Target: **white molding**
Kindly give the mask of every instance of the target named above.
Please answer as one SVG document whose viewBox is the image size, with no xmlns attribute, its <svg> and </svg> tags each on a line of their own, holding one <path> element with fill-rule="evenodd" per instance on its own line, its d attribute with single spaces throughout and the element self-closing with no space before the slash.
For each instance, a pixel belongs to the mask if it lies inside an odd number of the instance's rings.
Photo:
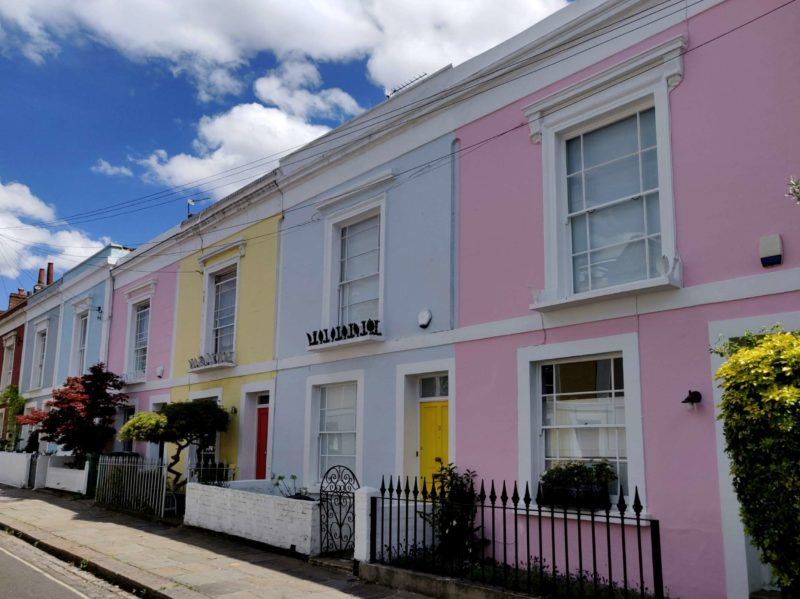
<svg viewBox="0 0 800 599">
<path fill-rule="evenodd" d="M 266 464 L 267 472 L 272 472 L 272 463 L 274 451 L 274 432 L 276 397 L 276 378 L 268 378 L 263 380 L 242 384 L 240 388 L 240 400 L 238 410 L 238 465 L 240 474 L 245 467 L 252 467 L 253 474 L 251 478 L 255 478 L 256 459 L 255 452 L 257 448 L 257 421 L 248 421 L 246 417 L 248 412 L 247 408 L 248 396 L 265 393 L 269 394 L 269 411 L 267 437 L 267 460 Z M 245 434 L 245 428 L 256 425 L 256 429 L 252 436 L 253 443 L 248 447 L 248 440 L 249 436 Z M 251 454 L 247 460 L 243 459 L 249 449 Z M 256 415 L 258 409 L 256 404 Z"/>
<path fill-rule="evenodd" d="M 406 383 L 408 377 L 417 377 L 427 374 L 446 372 L 448 376 L 448 461 L 457 464 L 456 457 L 457 444 L 456 439 L 456 415 L 455 358 L 447 358 L 396 365 L 395 379 L 395 474 L 411 475 L 405 471 L 405 413 L 407 400 Z M 419 422 L 417 417 L 417 437 L 419 434 Z M 413 400 L 418 401 L 418 394 Z M 414 474 L 419 475 L 419 471 Z"/>
<path fill-rule="evenodd" d="M 304 453 L 303 457 L 304 471 L 303 486 L 310 487 L 320 482 L 318 478 L 318 464 L 312 448 L 314 444 L 314 414 L 316 410 L 318 416 L 318 404 L 319 400 L 316 396 L 317 390 L 321 386 L 352 382 L 356 383 L 356 479 L 363 480 L 364 446 L 364 398 L 365 394 L 364 383 L 365 379 L 364 370 L 352 370 L 343 372 L 314 375 L 307 377 L 304 420 Z"/>
<path fill-rule="evenodd" d="M 247 241 L 243 238 L 238 239 L 230 242 L 198 255 L 197 259 L 200 264 L 204 266 L 209 260 L 230 250 L 238 247 L 238 256 L 242 258 L 245 254 Z"/>
<path fill-rule="evenodd" d="M 624 367 L 625 411 L 625 426 L 628 454 L 628 482 L 638 487 L 640 498 L 647 512 L 647 506 L 641 402 L 640 364 L 637 332 L 617 335 L 536 346 L 522 347 L 517 350 L 517 371 L 518 479 L 521 489 L 528 483 L 532 490 L 537 488 L 543 458 L 538 447 L 540 437 L 537 433 L 541 419 L 541 403 L 538 399 L 538 373 L 534 365 L 539 362 L 565 358 L 590 358 L 601 354 L 622 353 Z M 627 493 L 631 496 L 633 489 L 628 488 Z"/>
<path fill-rule="evenodd" d="M 75 313 L 84 313 L 88 311 L 92 308 L 93 302 L 93 296 L 87 294 L 80 297 L 76 299 L 74 298 L 68 301 L 72 307 Z"/>
<path fill-rule="evenodd" d="M 540 312 L 508 319 L 481 323 L 450 330 L 387 340 L 379 344 L 338 348 L 329 352 L 310 352 L 280 359 L 275 363 L 278 371 L 375 355 L 379 355 L 511 335 L 630 316 L 640 315 L 800 291 L 800 268 L 768 272 L 677 289 L 672 289 L 634 296 L 604 298 L 588 304 L 545 313 Z"/>
<path fill-rule="evenodd" d="M 712 353 L 710 374 L 712 382 L 715 422 L 716 452 L 720 493 L 722 527 L 726 585 L 726 596 L 730 599 L 747 599 L 753 589 L 749 580 L 748 563 L 748 542 L 739 513 L 739 503 L 732 485 L 730 473 L 730 460 L 725 450 L 725 441 L 722 422 L 719 418 L 722 398 L 722 390 L 713 378 L 725 359 Z M 741 335 L 747 331 L 756 332 L 778 323 L 788 330 L 800 330 L 800 312 L 787 312 L 708 322 L 709 345 L 713 347 L 719 343 Z"/>
<path fill-rule="evenodd" d="M 326 216 L 324 226 L 322 311 L 322 328 L 330 328 L 338 323 L 338 277 L 340 244 L 334 237 L 334 232 L 343 227 L 379 215 L 379 269 L 379 297 L 378 318 L 383 326 L 383 336 L 387 334 L 386 324 L 383 320 L 385 288 L 384 284 L 385 276 L 386 218 L 386 194 L 382 193 L 359 202 L 353 206 L 337 211 Z"/>
<path fill-rule="evenodd" d="M 215 387 L 217 388 L 212 388 L 190 391 L 187 397 L 188 401 L 194 401 L 202 399 L 215 398 L 221 407 L 223 404 L 223 387 Z"/>
<path fill-rule="evenodd" d="M 376 174 L 366 181 L 358 184 L 343 192 L 316 202 L 316 209 L 321 212 L 337 206 L 342 202 L 358 194 L 367 192 L 378 185 L 392 181 L 396 177 L 392 169 L 387 169 Z"/>
<path fill-rule="evenodd" d="M 124 373 L 128 373 L 134 378 L 137 374 L 133 367 L 134 355 L 132 347 L 134 340 L 136 321 L 135 317 L 137 308 L 147 302 L 149 308 L 147 340 L 147 355 L 145 363 L 145 371 L 140 379 L 132 379 L 127 385 L 147 380 L 147 371 L 149 365 L 153 299 L 156 287 L 155 280 L 151 281 L 126 294 L 126 314 L 125 343 L 123 351 L 123 365 Z"/>
<path fill-rule="evenodd" d="M 144 282 L 124 292 L 125 297 L 128 303 L 138 303 L 145 299 L 151 298 L 155 293 L 158 281 L 156 278 L 150 278 Z"/>
<path fill-rule="evenodd" d="M 682 36 L 677 36 L 576 83 L 568 86 L 523 108 L 523 114 L 528 118 L 531 138 L 535 143 L 541 142 L 543 129 L 542 121 L 555 112 L 569 108 L 578 102 L 605 91 L 612 86 L 625 84 L 629 80 L 642 74 L 653 71 L 652 79 L 663 79 L 668 83 L 670 90 L 677 86 L 683 75 L 683 62 L 681 57 L 687 46 L 687 40 Z M 594 107 L 599 103 L 595 100 Z"/>
<path fill-rule="evenodd" d="M 47 365 L 47 351 L 48 345 L 51 341 L 50 326 L 50 317 L 41 319 L 34 324 L 31 372 L 29 384 L 29 392 L 31 392 L 43 389 L 42 384 Z M 38 366 L 38 356 L 43 350 L 44 356 L 42 360 L 41 370 L 37 372 Z M 45 339 L 43 349 L 40 345 L 41 332 L 45 332 Z M 55 380 L 51 380 L 51 389 Z M 35 381 L 38 374 L 38 381 Z M 53 379 L 56 377 L 54 373 Z"/>
</svg>

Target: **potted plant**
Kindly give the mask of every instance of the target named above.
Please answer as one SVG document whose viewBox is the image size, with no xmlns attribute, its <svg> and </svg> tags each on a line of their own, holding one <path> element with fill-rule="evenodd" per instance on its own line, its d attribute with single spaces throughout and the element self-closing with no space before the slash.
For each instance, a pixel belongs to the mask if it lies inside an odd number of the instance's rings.
<svg viewBox="0 0 800 599">
<path fill-rule="evenodd" d="M 610 503 L 610 485 L 618 478 L 612 466 L 607 462 L 591 462 L 565 461 L 556 464 L 545 472 L 541 478 L 541 485 L 543 505 L 565 508 L 576 508 L 590 510 L 605 509 Z"/>
<path fill-rule="evenodd" d="M 293 474 L 288 477 L 291 482 L 291 488 L 286 482 L 286 477 L 283 475 L 279 475 L 275 477 L 273 484 L 283 497 L 292 499 L 309 500 L 313 501 L 315 499 L 308 495 L 308 490 L 304 487 L 299 488 L 296 486 L 297 476 Z"/>
</svg>

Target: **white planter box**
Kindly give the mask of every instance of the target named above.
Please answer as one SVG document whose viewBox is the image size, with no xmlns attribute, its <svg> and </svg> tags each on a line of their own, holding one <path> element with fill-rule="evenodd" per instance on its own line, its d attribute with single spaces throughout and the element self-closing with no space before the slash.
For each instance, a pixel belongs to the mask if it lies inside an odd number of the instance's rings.
<svg viewBox="0 0 800 599">
<path fill-rule="evenodd" d="M 7 485 L 21 488 L 27 485 L 30 460 L 31 454 L 23 453 L 0 452 L 0 483 Z"/>
<path fill-rule="evenodd" d="M 320 552 L 319 529 L 319 507 L 318 502 L 286 498 L 264 493 L 272 488 L 271 481 L 236 481 L 239 489 L 218 487 L 193 483 L 187 485 L 184 523 L 190 525 L 252 540 L 307 555 L 316 555 Z"/>
<path fill-rule="evenodd" d="M 70 456 L 51 456 L 47 468 L 45 483 L 45 487 L 55 489 L 77 493 L 85 494 L 87 488 L 89 468 L 89 462 L 85 464 L 83 469 L 68 468 L 63 465 L 75 460 Z"/>
</svg>

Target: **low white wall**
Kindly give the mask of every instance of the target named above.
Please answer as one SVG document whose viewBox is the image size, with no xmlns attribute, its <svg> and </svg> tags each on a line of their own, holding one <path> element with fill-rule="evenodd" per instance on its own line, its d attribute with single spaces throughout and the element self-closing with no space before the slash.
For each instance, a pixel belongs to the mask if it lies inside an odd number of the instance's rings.
<svg viewBox="0 0 800 599">
<path fill-rule="evenodd" d="M 23 488 L 27 485 L 30 459 L 30 454 L 22 453 L 0 452 L 0 484 Z"/>
<path fill-rule="evenodd" d="M 51 456 L 39 455 L 37 460 L 34 487 L 36 489 L 44 488 L 46 485 L 46 479 L 49 462 Z"/>
<path fill-rule="evenodd" d="M 50 456 L 45 481 L 45 487 L 55 489 L 83 494 L 85 494 L 87 488 L 89 468 L 89 462 L 85 464 L 83 469 L 68 468 L 63 466 L 75 460 L 72 456 Z"/>
<path fill-rule="evenodd" d="M 186 509 L 184 519 L 185 524 L 253 540 L 277 547 L 295 551 L 305 555 L 316 555 L 320 551 L 319 528 L 319 507 L 317 502 L 287 498 L 256 492 L 192 483 L 188 483 L 186 494 Z M 239 481 L 242 486 L 249 487 L 245 483 L 255 481 Z M 250 486 L 258 489 L 260 484 Z"/>
</svg>

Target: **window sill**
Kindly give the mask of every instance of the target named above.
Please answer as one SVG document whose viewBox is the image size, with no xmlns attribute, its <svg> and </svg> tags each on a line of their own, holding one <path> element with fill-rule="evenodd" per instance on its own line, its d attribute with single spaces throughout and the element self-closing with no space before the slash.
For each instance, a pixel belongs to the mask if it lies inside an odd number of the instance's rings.
<svg viewBox="0 0 800 599">
<path fill-rule="evenodd" d="M 361 336 L 323 344 L 308 346 L 306 351 L 311 352 L 322 352 L 333 349 L 349 346 L 366 344 L 384 341 L 383 335 L 364 335 L 366 336 Z"/>
<path fill-rule="evenodd" d="M 579 515 L 573 511 L 569 511 L 565 514 L 563 508 L 554 508 L 552 514 L 549 506 L 542 506 L 541 513 L 541 518 L 551 518 L 555 520 L 568 520 L 592 522 L 592 512 L 589 511 L 583 512 Z M 636 517 L 630 506 L 629 502 L 624 518 L 624 525 L 629 526 L 636 526 Z M 524 510 L 517 510 L 517 516 L 526 517 L 539 517 L 538 507 L 532 502 L 530 512 L 525 514 Z M 620 524 L 620 517 L 615 504 L 613 505 L 609 516 L 609 522 L 613 524 Z M 650 516 L 644 509 L 640 514 L 640 523 L 641 527 L 650 527 Z M 599 510 L 594 512 L 594 519 L 595 523 L 604 523 L 606 518 L 605 511 Z"/>
<path fill-rule="evenodd" d="M 122 377 L 121 377 L 125 385 L 131 385 L 143 383 L 147 380 L 144 373 L 123 373 Z"/>
<path fill-rule="evenodd" d="M 673 276 L 663 276 L 655 278 L 578 294 L 556 299 L 540 301 L 530 304 L 529 309 L 543 312 L 552 311 L 563 308 L 568 308 L 594 302 L 645 293 L 649 293 L 671 289 L 678 289 L 682 287 L 681 280 Z"/>
</svg>

